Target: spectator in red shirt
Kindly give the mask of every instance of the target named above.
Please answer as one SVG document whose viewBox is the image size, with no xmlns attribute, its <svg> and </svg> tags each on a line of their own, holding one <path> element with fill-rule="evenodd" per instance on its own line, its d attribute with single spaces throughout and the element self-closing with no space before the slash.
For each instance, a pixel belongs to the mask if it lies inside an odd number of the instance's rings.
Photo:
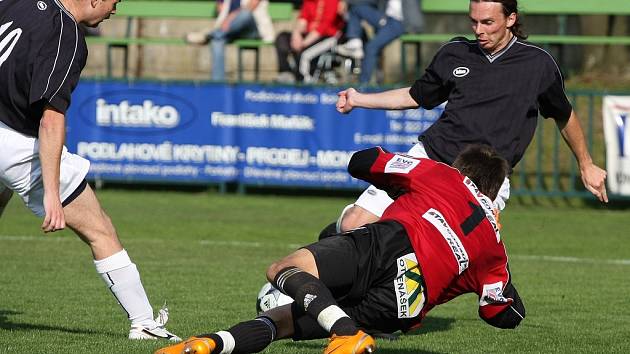
<svg viewBox="0 0 630 354">
<path fill-rule="evenodd" d="M 314 62 L 320 55 L 328 51 L 336 45 L 338 37 L 344 25 L 344 21 L 339 13 L 339 0 L 304 0 L 296 26 L 291 33 L 287 32 L 280 33 L 276 38 L 275 45 L 278 57 L 278 68 L 279 74 L 276 81 L 286 83 L 292 83 L 298 81 L 311 82 Z M 289 58 L 293 59 L 292 63 Z"/>
</svg>

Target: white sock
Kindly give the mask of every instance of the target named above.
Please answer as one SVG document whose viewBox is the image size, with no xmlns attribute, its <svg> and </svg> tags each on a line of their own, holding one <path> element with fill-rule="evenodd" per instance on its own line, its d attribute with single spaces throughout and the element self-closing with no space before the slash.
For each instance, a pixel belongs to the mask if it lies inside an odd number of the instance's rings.
<svg viewBox="0 0 630 354">
<path fill-rule="evenodd" d="M 231 354 L 234 349 L 235 345 L 235 340 L 230 332 L 226 331 L 220 331 L 215 333 L 222 339 L 223 343 L 223 348 L 221 352 L 218 354 Z"/>
<path fill-rule="evenodd" d="M 330 305 L 320 312 L 317 318 L 318 324 L 328 332 L 330 332 L 334 324 L 340 319 L 344 317 L 349 317 L 341 308 L 335 305 Z"/>
<path fill-rule="evenodd" d="M 150 326 L 154 323 L 153 316 L 153 311 L 141 282 L 139 273 L 135 264 L 131 261 L 125 249 L 111 256 L 101 260 L 95 260 L 94 263 L 97 271 L 101 276 L 119 303 L 127 313 L 132 325 L 146 325 Z"/>
</svg>

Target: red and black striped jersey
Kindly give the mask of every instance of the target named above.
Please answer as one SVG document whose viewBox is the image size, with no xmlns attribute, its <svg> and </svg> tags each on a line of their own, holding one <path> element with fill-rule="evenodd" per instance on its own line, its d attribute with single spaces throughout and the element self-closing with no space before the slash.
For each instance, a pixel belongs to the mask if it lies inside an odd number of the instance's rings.
<svg viewBox="0 0 630 354">
<path fill-rule="evenodd" d="M 448 165 L 428 159 L 418 159 L 403 155 L 389 153 L 377 147 L 355 153 L 350 162 L 348 169 L 353 176 L 364 180 L 396 197 L 394 202 L 385 211 L 381 220 L 393 220 L 403 225 L 412 244 L 425 281 L 427 298 L 421 314 L 421 318 L 434 306 L 448 301 L 462 294 L 473 292 L 479 296 L 479 315 L 486 320 L 493 318 L 512 304 L 513 299 L 504 296 L 504 291 L 510 280 L 507 256 L 492 209 L 492 201 L 480 192 L 471 180 Z"/>
</svg>

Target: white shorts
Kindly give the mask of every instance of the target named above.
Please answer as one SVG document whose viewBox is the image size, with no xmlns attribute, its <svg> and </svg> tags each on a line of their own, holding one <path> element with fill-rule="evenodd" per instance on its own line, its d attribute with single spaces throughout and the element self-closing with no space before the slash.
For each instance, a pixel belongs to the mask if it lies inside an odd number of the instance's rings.
<svg viewBox="0 0 630 354">
<path fill-rule="evenodd" d="M 385 210 L 393 201 L 386 192 L 382 191 L 371 185 L 360 195 L 360 196 L 354 204 L 366 210 L 380 218 Z M 494 202 L 495 207 L 502 211 L 505 208 L 506 202 L 509 198 L 510 192 L 510 183 L 508 178 L 506 177 Z M 417 142 L 407 153 L 407 155 L 418 158 L 429 158 L 421 142 Z"/>
<path fill-rule="evenodd" d="M 0 190 L 5 186 L 17 193 L 23 200 L 26 206 L 35 214 L 43 217 L 45 213 L 43 205 L 44 188 L 39 157 L 39 139 L 22 134 L 0 122 L 0 180 Z M 68 152 L 64 145 L 61 157 L 60 170 L 60 198 L 63 202 L 80 186 L 88 172 L 90 165 L 89 161 L 77 155 Z"/>
</svg>

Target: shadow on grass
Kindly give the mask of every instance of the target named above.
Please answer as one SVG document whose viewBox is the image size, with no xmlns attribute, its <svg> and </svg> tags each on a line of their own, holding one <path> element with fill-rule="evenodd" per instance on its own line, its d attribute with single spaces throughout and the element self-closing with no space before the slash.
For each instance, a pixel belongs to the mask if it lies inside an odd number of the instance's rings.
<svg viewBox="0 0 630 354">
<path fill-rule="evenodd" d="M 382 343 L 388 341 L 377 340 L 377 352 L 380 354 L 441 354 L 440 352 L 430 351 L 419 349 L 401 349 L 383 348 Z M 321 344 L 311 341 L 306 341 L 302 342 L 295 342 L 285 343 L 285 346 L 288 347 L 295 348 L 292 352 L 298 353 L 303 352 L 307 350 L 320 350 L 324 349 Z"/>
<path fill-rule="evenodd" d="M 421 327 L 405 334 L 398 332 L 394 333 L 394 340 L 390 339 L 376 338 L 378 344 L 386 343 L 396 341 L 396 337 L 413 336 L 417 336 L 429 333 L 447 331 L 451 329 L 455 321 L 455 318 L 428 317 L 423 320 Z M 424 350 L 420 348 L 408 349 L 403 349 L 385 348 L 381 345 L 378 349 L 378 353 L 383 354 L 439 354 L 439 352 Z M 296 348 L 295 352 L 300 352 L 299 348 L 306 349 L 322 349 L 321 344 L 313 341 L 304 341 L 302 342 L 285 342 L 286 346 Z"/>
<path fill-rule="evenodd" d="M 13 322 L 8 318 L 12 315 L 20 315 L 24 313 L 10 310 L 0 310 L 0 331 L 4 330 L 15 331 L 51 331 L 76 334 L 94 334 L 112 336 L 116 335 L 113 333 L 82 329 L 62 327 L 63 326 L 53 326 L 47 325 Z"/>
<path fill-rule="evenodd" d="M 420 335 L 433 332 L 440 332 L 450 330 L 455 322 L 455 318 L 447 318 L 427 316 L 422 322 L 421 326 L 418 328 L 405 334 L 406 335 Z"/>
</svg>

